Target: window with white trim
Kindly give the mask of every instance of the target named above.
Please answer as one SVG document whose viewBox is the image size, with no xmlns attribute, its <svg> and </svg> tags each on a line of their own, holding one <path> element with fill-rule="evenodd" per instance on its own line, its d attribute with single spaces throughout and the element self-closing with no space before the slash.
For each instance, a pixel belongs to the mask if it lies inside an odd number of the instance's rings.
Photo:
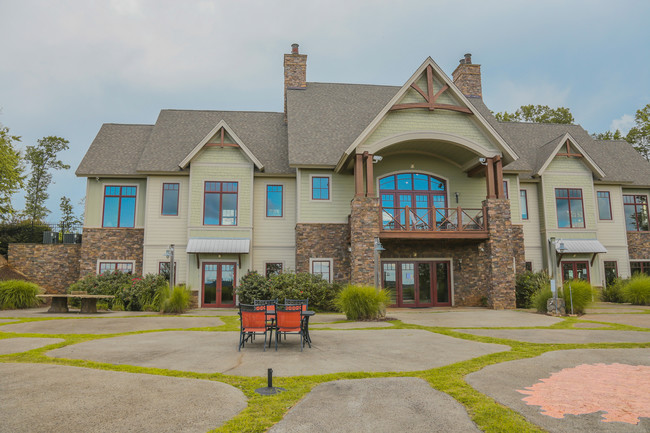
<svg viewBox="0 0 650 433">
<path fill-rule="evenodd" d="M 312 274 L 321 276 L 326 282 L 331 282 L 332 260 L 330 259 L 313 259 L 311 262 L 311 272 Z"/>
<path fill-rule="evenodd" d="M 103 274 L 111 272 L 117 272 L 128 273 L 132 274 L 134 265 L 133 262 L 99 262 L 98 270 L 98 274 Z"/>
</svg>

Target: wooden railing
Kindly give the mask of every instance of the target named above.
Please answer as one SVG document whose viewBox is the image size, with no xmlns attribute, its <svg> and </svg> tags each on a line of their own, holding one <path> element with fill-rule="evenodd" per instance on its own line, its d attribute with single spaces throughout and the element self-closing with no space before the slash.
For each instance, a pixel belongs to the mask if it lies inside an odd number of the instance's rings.
<svg viewBox="0 0 650 433">
<path fill-rule="evenodd" d="M 433 232 L 442 234 L 447 233 L 455 233 L 457 238 L 464 233 L 471 234 L 487 233 L 487 217 L 486 208 L 414 208 L 408 206 L 401 208 L 381 208 L 381 230 L 385 232 L 414 232 L 429 233 Z"/>
</svg>

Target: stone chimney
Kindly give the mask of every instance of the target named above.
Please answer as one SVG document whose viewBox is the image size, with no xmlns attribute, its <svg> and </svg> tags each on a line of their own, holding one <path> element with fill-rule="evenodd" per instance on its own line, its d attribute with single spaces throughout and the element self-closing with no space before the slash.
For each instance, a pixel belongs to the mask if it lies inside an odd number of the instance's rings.
<svg viewBox="0 0 650 433">
<path fill-rule="evenodd" d="M 295 42 L 291 47 L 291 54 L 284 54 L 284 106 L 285 118 L 286 120 L 287 106 L 287 89 L 306 89 L 306 69 L 307 55 L 299 54 L 299 45 Z"/>
<path fill-rule="evenodd" d="M 481 77 L 480 65 L 472 63 L 471 54 L 467 53 L 460 61 L 459 64 L 452 74 L 454 84 L 456 85 L 465 96 L 482 98 Z"/>
</svg>

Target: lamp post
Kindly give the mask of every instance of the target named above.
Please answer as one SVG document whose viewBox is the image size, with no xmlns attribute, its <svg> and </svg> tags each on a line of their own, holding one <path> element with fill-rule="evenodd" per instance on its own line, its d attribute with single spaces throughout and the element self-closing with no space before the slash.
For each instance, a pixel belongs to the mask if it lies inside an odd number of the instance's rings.
<svg viewBox="0 0 650 433">
<path fill-rule="evenodd" d="M 379 262 L 380 252 L 385 250 L 382 245 L 378 237 L 375 237 L 374 242 L 374 284 L 376 288 L 379 288 L 380 275 L 379 274 Z"/>
<path fill-rule="evenodd" d="M 559 252 L 561 257 L 567 250 L 563 241 L 561 240 L 556 240 L 555 237 L 551 237 L 549 240 L 552 252 L 551 256 L 552 258 L 552 277 L 551 286 L 553 293 L 553 297 L 555 308 L 555 314 L 558 315 L 558 297 L 557 274 L 557 268 L 558 266 L 556 258 L 556 253 Z"/>
</svg>

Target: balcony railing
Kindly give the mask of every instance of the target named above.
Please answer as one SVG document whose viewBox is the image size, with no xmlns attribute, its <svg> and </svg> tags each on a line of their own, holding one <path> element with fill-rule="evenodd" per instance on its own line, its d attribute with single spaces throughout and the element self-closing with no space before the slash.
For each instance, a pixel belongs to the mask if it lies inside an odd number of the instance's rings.
<svg viewBox="0 0 650 433">
<path fill-rule="evenodd" d="M 412 208 L 407 206 L 402 208 L 382 208 L 381 213 L 382 224 L 381 231 L 381 237 L 444 238 L 487 238 L 487 217 L 486 208 Z"/>
</svg>

